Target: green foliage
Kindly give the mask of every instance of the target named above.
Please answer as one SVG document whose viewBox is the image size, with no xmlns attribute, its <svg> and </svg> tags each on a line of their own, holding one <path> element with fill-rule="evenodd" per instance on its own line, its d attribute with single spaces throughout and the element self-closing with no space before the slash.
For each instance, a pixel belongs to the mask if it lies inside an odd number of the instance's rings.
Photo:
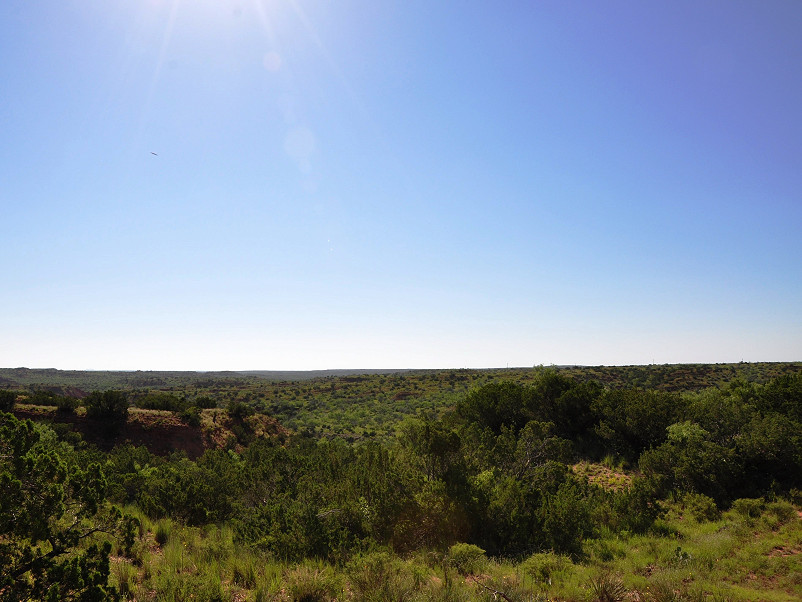
<svg viewBox="0 0 802 602">
<path fill-rule="evenodd" d="M 232 494 L 231 483 L 226 481 L 227 474 L 209 469 L 185 458 L 180 458 L 170 462 L 157 466 L 148 474 L 135 498 L 147 514 L 158 517 L 169 516 L 192 525 L 201 525 L 226 519 L 230 516 L 232 508 Z M 230 463 L 222 460 L 220 467 Z"/>
<path fill-rule="evenodd" d="M 187 601 L 208 602 L 225 602 L 231 599 L 225 593 L 220 575 L 210 571 L 195 573 L 187 571 L 166 571 L 158 576 L 155 586 L 159 594 L 158 600 L 168 602 L 183 602 Z"/>
<path fill-rule="evenodd" d="M 123 514 L 119 531 L 120 535 L 119 538 L 122 553 L 127 557 L 131 557 L 134 545 L 138 537 L 141 536 L 142 528 L 141 520 L 136 516 L 129 514 Z"/>
<path fill-rule="evenodd" d="M 691 493 L 687 493 L 682 500 L 682 504 L 686 511 L 697 521 L 714 521 L 720 518 L 721 512 L 713 499 L 703 494 Z"/>
<path fill-rule="evenodd" d="M 169 407 L 210 394 L 230 407 L 223 421 L 239 429 L 240 446 L 207 452 L 195 461 L 179 455 L 159 459 L 142 448 L 120 446 L 108 454 L 86 447 L 76 452 L 46 429 L 33 429 L 38 436 L 25 474 L 42 475 L 37 487 L 19 492 L 4 480 L 0 504 L 28 504 L 35 518 L 38 504 L 67 510 L 44 527 L 28 517 L 30 530 L 62 528 L 73 518 L 75 492 L 98 490 L 97 498 L 137 504 L 139 524 L 88 512 L 79 523 L 87 530 L 105 522 L 123 524 L 117 546 L 143 573 L 115 569 L 117 583 L 138 599 L 153 591 L 158 599 L 181 599 L 192 594 L 206 600 L 239 596 L 287 598 L 328 599 L 347 593 L 356 599 L 392 599 L 396 590 L 413 599 L 473 599 L 495 595 L 487 587 L 526 599 L 526 579 L 542 592 L 550 581 L 563 592 L 560 599 L 578 599 L 581 585 L 599 577 L 598 564 L 617 565 L 635 554 L 627 568 L 639 589 L 646 586 L 654 571 L 711 571 L 740 544 L 730 539 L 765 529 L 789 540 L 797 511 L 786 502 L 763 502 L 757 509 L 740 500 L 720 520 L 731 525 L 725 530 L 704 521 L 718 516 L 718 508 L 737 498 L 776 500 L 802 484 L 802 430 L 794 414 L 795 379 L 761 385 L 749 380 L 699 393 L 603 388 L 584 379 L 614 374 L 604 370 L 536 370 L 503 373 L 511 380 L 487 383 L 489 373 L 465 371 L 330 379 L 297 383 L 244 380 L 226 391 L 212 384 L 147 394 L 155 389 L 132 390 L 131 398 Z M 296 424 L 317 427 L 282 440 L 254 440 L 248 417 L 254 407 L 277 408 L 284 403 Z M 617 459 L 606 473 L 620 472 L 637 460 L 644 476 L 617 475 L 605 480 L 582 469 L 607 456 Z M 791 574 L 798 556 L 783 547 L 774 553 L 761 552 L 763 565 Z M 520 566 L 521 583 L 498 577 L 499 565 L 485 558 L 483 549 L 498 559 L 530 558 Z M 677 386 L 676 370 L 629 368 L 639 381 Z M 140 534 L 152 530 L 167 572 L 144 573 L 156 560 Z M 393 554 L 435 558 L 425 575 Z M 393 440 L 369 434 L 378 422 L 398 426 Z M 469 575 L 478 554 L 482 578 L 459 580 L 454 569 Z M 333 574 L 323 562 L 348 569 L 349 585 Z M 706 551 L 695 534 L 727 543 Z M 194 405 L 181 410 L 186 421 L 201 419 Z M 90 540 L 63 558 L 89 554 Z M 0 467 L 13 464 L 16 453 L 0 453 Z M 32 549 L 47 552 L 49 543 L 28 538 Z M 224 539 L 211 536 L 218 524 L 228 531 Z M 663 516 L 662 504 L 673 504 L 674 518 Z M 687 378 L 715 373 L 687 368 Z M 102 545 L 84 559 L 102 558 Z M 434 401 L 437 388 L 449 390 Z M 273 566 L 268 578 L 260 566 Z"/>
<path fill-rule="evenodd" d="M 787 416 L 774 412 L 761 415 L 754 414 L 748 423 L 744 424 L 734 442 L 737 457 L 744 467 L 745 476 L 749 486 L 740 491 L 740 495 L 759 495 L 772 488 L 780 487 L 787 489 L 800 484 L 802 475 L 802 431 L 800 423 L 794 421 Z"/>
<path fill-rule="evenodd" d="M 401 561 L 386 552 L 379 551 L 356 556 L 346 567 L 349 585 L 353 591 L 354 600 L 361 602 L 402 602 L 410 599 L 413 594 L 420 589 L 422 580 Z"/>
<path fill-rule="evenodd" d="M 612 507 L 614 514 L 614 521 L 612 525 L 617 530 L 625 530 L 632 533 L 645 533 L 651 528 L 662 513 L 658 501 L 659 497 L 658 490 L 654 481 L 643 478 L 635 478 L 627 489 L 613 494 L 612 499 Z"/>
<path fill-rule="evenodd" d="M 236 420 L 242 420 L 247 417 L 254 414 L 254 409 L 247 404 L 237 401 L 233 401 L 228 404 L 227 409 L 229 416 Z"/>
<path fill-rule="evenodd" d="M 10 412 L 13 408 L 16 402 L 17 397 L 17 393 L 13 391 L 5 390 L 0 390 L 0 412 Z"/>
<path fill-rule="evenodd" d="M 521 384 L 507 381 L 490 383 L 469 392 L 467 396 L 457 404 L 457 412 L 465 420 L 489 429 L 495 434 L 500 434 L 502 426 L 509 426 L 516 430 L 526 422 L 527 409 L 531 404 L 529 403 L 530 391 Z"/>
<path fill-rule="evenodd" d="M 288 589 L 293 602 L 326 602 L 330 600 L 334 600 L 341 591 L 340 581 L 329 567 L 312 566 L 304 564 L 290 572 L 288 576 Z"/>
<path fill-rule="evenodd" d="M 56 406 L 59 395 L 52 391 L 37 389 L 28 394 L 26 402 L 33 405 Z"/>
<path fill-rule="evenodd" d="M 254 442 L 237 463 L 242 487 L 234 521 L 238 538 L 278 558 L 290 560 L 312 557 L 338 561 L 361 549 L 363 541 L 369 538 L 386 543 L 392 537 L 402 511 L 417 516 L 418 507 L 407 488 L 407 477 L 388 452 L 370 444 L 353 450 L 341 442 L 316 442 L 303 438 L 294 438 L 286 448 L 263 442 Z M 238 478 L 232 477 L 226 480 L 233 484 Z"/>
<path fill-rule="evenodd" d="M 535 553 L 520 563 L 519 568 L 523 573 L 539 582 L 549 584 L 565 576 L 571 572 L 573 568 L 573 563 L 569 557 L 551 552 L 545 553 Z"/>
<path fill-rule="evenodd" d="M 622 602 L 626 599 L 627 591 L 620 577 L 609 573 L 605 573 L 590 581 L 589 587 L 591 594 L 591 599 L 595 602 Z"/>
<path fill-rule="evenodd" d="M 81 551 L 76 551 L 81 540 L 98 531 L 110 531 L 117 526 L 120 513 L 101 511 L 105 490 L 105 480 L 99 464 L 82 465 L 69 447 L 58 443 L 53 432 L 41 427 L 36 429 L 30 421 L 19 421 L 10 414 L 0 413 L 0 591 L 7 600 L 46 599 L 106 600 L 116 598 L 116 591 L 108 586 L 110 544 L 92 545 Z"/>
<path fill-rule="evenodd" d="M 668 429 L 667 441 L 658 447 L 647 451 L 642 454 L 639 461 L 641 469 L 646 474 L 656 478 L 665 477 L 671 486 L 682 492 L 695 492 L 704 494 L 712 498 L 718 503 L 726 503 L 742 473 L 742 468 L 739 464 L 734 449 L 710 441 L 708 432 L 696 423 L 687 421 L 671 425 Z"/>
<path fill-rule="evenodd" d="M 577 558 L 582 553 L 582 540 L 592 534 L 594 525 L 590 519 L 590 508 L 589 501 L 583 494 L 575 483 L 568 481 L 559 487 L 555 494 L 547 496 L 542 507 L 543 529 L 547 547 L 558 553 L 563 553 Z"/>
<path fill-rule="evenodd" d="M 766 384 L 758 394 L 758 400 L 762 407 L 781 414 L 798 423 L 802 422 L 802 372 L 780 376 Z"/>
<path fill-rule="evenodd" d="M 123 600 L 127 600 L 134 599 L 134 592 L 137 575 L 137 569 L 127 562 L 119 562 L 111 565 L 111 575 L 116 587 L 116 588 Z"/>
<path fill-rule="evenodd" d="M 765 501 L 761 498 L 740 498 L 732 502 L 732 509 L 746 519 L 754 519 L 759 517 L 765 506 Z"/>
<path fill-rule="evenodd" d="M 101 421 L 106 421 L 110 423 L 120 423 L 126 421 L 128 414 L 128 403 L 127 394 L 122 391 L 110 391 L 101 392 L 97 391 L 91 393 L 85 398 L 83 403 L 86 408 L 86 414 L 89 418 Z"/>
<path fill-rule="evenodd" d="M 249 556 L 244 559 L 235 559 L 232 568 L 232 581 L 237 585 L 244 588 L 252 589 L 256 586 L 257 576 L 257 569 L 255 561 L 253 557 Z"/>
<path fill-rule="evenodd" d="M 766 504 L 766 509 L 765 513 L 776 518 L 776 522 L 774 523 L 774 527 L 785 524 L 797 517 L 797 512 L 795 507 L 787 501 L 783 500 L 778 500 Z"/>
<path fill-rule="evenodd" d="M 596 381 L 608 389 L 637 388 L 672 392 L 683 391 L 700 391 L 738 380 L 753 388 L 752 401 L 757 400 L 757 389 L 775 377 L 802 373 L 802 363 L 567 367 L 478 370 L 405 371 L 392 374 L 367 373 L 356 375 L 342 372 L 272 373 L 120 372 L 0 369 L 0 380 L 13 388 L 60 389 L 65 396 L 78 389 L 86 391 L 111 389 L 128 391 L 135 397 L 150 391 L 182 392 L 189 400 L 207 396 L 225 406 L 226 401 L 235 399 L 254 406 L 261 402 L 268 413 L 294 429 L 311 428 L 324 437 L 338 436 L 353 441 L 376 437 L 386 440 L 394 435 L 397 424 L 404 418 L 428 412 L 438 415 L 453 405 L 470 390 L 492 382 L 506 380 L 529 386 L 539 380 L 544 372 L 555 372 L 578 383 Z M 712 432 L 711 427 L 695 415 L 688 417 Z M 561 421 L 552 416 L 537 418 L 562 426 Z M 568 427 L 579 426 L 582 421 L 572 421 L 569 414 Z M 559 436 L 574 438 L 571 434 L 560 431 Z"/>
<path fill-rule="evenodd" d="M 442 480 L 433 480 L 425 483 L 419 492 L 414 495 L 409 506 L 396 524 L 392 539 L 392 546 L 399 551 L 410 551 L 422 548 L 430 548 L 444 550 L 454 543 L 464 538 L 468 531 L 467 517 L 463 509 L 448 495 L 446 485 Z"/>
<path fill-rule="evenodd" d="M 57 411 L 61 413 L 68 414 L 74 413 L 79 404 L 79 400 L 75 398 L 67 397 L 59 397 L 57 400 Z"/>
<path fill-rule="evenodd" d="M 172 529 L 172 526 L 169 520 L 160 520 L 157 524 L 154 533 L 154 537 L 156 542 L 160 547 L 164 547 L 169 542 Z"/>
<path fill-rule="evenodd" d="M 191 406 L 186 408 L 180 412 L 180 416 L 181 420 L 190 426 L 198 428 L 201 424 L 201 416 L 199 408 L 195 406 Z"/>
<path fill-rule="evenodd" d="M 596 433 L 611 451 L 632 461 L 636 460 L 641 453 L 650 447 L 659 446 L 666 438 L 666 428 L 682 419 L 684 413 L 682 401 L 678 394 L 637 389 L 607 390 L 593 401 L 592 408 L 599 418 L 595 428 Z"/>
<path fill-rule="evenodd" d="M 164 460 L 152 455 L 144 446 L 136 447 L 127 444 L 116 446 L 106 457 L 106 469 L 109 497 L 113 501 L 124 504 L 131 503 L 140 496 L 148 479 L 154 474 L 156 465 L 163 464 Z"/>
<path fill-rule="evenodd" d="M 138 398 L 135 403 L 138 408 L 147 409 L 180 412 L 189 406 L 186 400 L 166 392 L 151 392 L 142 397 Z"/>
<path fill-rule="evenodd" d="M 448 556 L 452 565 L 455 567 L 460 574 L 465 575 L 474 574 L 480 570 L 484 564 L 485 560 L 485 550 L 475 545 L 466 543 L 458 543 L 451 546 L 448 551 Z"/>
<path fill-rule="evenodd" d="M 216 408 L 217 404 L 215 400 L 208 396 L 198 396 L 194 401 L 195 406 L 201 409 L 209 409 Z"/>
<path fill-rule="evenodd" d="M 449 429 L 441 422 L 428 419 L 410 419 L 401 425 L 401 444 L 410 452 L 409 461 L 418 463 L 426 478 L 430 480 L 440 479 L 454 480 L 462 469 L 461 439 L 455 431 Z"/>
</svg>

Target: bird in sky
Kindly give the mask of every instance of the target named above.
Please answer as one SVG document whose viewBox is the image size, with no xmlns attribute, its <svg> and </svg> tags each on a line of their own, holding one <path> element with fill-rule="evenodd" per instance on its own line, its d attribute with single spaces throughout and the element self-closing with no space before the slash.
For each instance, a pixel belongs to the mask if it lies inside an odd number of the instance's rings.
<svg viewBox="0 0 802 602">
<path fill-rule="evenodd" d="M 155 156 L 158 156 L 158 154 L 154 152 L 151 151 L 151 154 Z"/>
</svg>

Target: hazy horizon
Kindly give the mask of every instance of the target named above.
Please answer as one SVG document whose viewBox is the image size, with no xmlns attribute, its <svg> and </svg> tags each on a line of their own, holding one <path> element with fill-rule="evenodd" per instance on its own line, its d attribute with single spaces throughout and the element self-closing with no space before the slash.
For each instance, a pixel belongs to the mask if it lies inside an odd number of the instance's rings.
<svg viewBox="0 0 802 602">
<path fill-rule="evenodd" d="M 113 369 L 34 367 L 27 366 L 5 367 L 0 366 L 0 370 L 54 370 L 66 372 L 162 372 L 219 373 L 230 372 L 238 374 L 279 373 L 360 373 L 369 374 L 428 371 L 473 370 L 481 371 L 520 370 L 579 368 L 649 367 L 663 367 L 693 365 L 708 365 L 717 366 L 724 365 L 777 364 L 796 364 L 799 360 L 784 360 L 775 362 L 724 362 L 690 363 L 686 362 L 657 364 L 653 363 L 641 364 L 597 364 L 593 365 L 575 364 L 557 364 L 525 366 L 497 366 L 469 367 L 448 366 L 428 368 L 414 367 L 393 367 L 371 368 L 348 367 L 342 368 L 314 368 L 298 370 L 294 369 L 238 369 L 234 368 L 222 370 L 213 369 L 205 370 L 186 369 L 176 370 L 165 370 L 157 368 L 149 369 Z"/>
<path fill-rule="evenodd" d="M 670 3 L 512 2 L 501 5 L 298 0 L 212 1 L 7 0 L 0 7 L 0 132 L 0 205 L 6 226 L 1 254 L 5 285 L 0 296 L 0 365 L 106 370 L 237 370 L 244 365 L 279 371 L 403 365 L 423 369 L 550 365 L 627 365 L 796 361 L 802 359 L 802 63 L 802 4 L 788 0 L 768 3 L 679 1 Z"/>
</svg>

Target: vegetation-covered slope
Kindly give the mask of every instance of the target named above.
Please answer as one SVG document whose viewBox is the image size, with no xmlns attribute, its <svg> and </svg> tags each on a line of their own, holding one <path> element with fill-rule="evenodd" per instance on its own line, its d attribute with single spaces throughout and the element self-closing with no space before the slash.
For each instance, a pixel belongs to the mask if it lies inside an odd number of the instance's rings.
<svg viewBox="0 0 802 602">
<path fill-rule="evenodd" d="M 795 365 L 766 365 L 708 389 L 676 391 L 677 373 L 667 369 L 654 389 L 602 383 L 576 368 L 485 372 L 452 371 L 342 377 L 293 383 L 256 380 L 252 388 L 188 385 L 186 389 L 93 392 L 79 402 L 34 387 L 0 395 L 0 404 L 49 399 L 66 415 L 80 402 L 96 427 L 120 435 L 130 419 L 129 403 L 200 424 L 211 413 L 230 422 L 233 438 L 193 460 L 182 454 L 161 456 L 127 443 L 105 452 L 73 434 L 18 421 L 5 413 L 0 464 L 0 498 L 22 503 L 42 486 L 21 479 L 25 462 L 67 467 L 59 499 L 82 499 L 81 488 L 91 486 L 93 504 L 75 516 L 63 505 L 30 506 L 51 530 L 31 531 L 10 503 L 0 506 L 7 574 L 23 574 L 36 591 L 49 591 L 61 566 L 80 558 L 97 563 L 95 585 L 113 593 L 104 579 L 105 538 L 114 543 L 110 582 L 120 592 L 135 599 L 341 599 L 358 600 L 499 598 L 529 600 L 538 596 L 562 599 L 793 599 L 801 597 L 799 506 L 802 481 L 802 374 Z M 383 437 L 313 427 L 342 402 L 355 412 L 364 408 L 356 393 L 411 405 L 387 414 Z M 301 431 L 287 436 L 256 437 L 251 420 L 294 388 L 297 397 L 311 397 L 295 415 Z M 64 547 L 55 535 L 79 517 L 88 535 Z M 697 372 L 678 367 L 686 379 L 719 374 L 717 366 Z M 26 565 L 39 556 L 55 562 L 36 573 Z M 0 594 L 17 600 L 14 584 L 0 585 Z M 89 582 L 70 586 L 82 596 L 92 592 Z M 481 384 L 460 392 L 474 376 Z M 89 477 L 77 467 L 94 467 Z"/>
<path fill-rule="evenodd" d="M 128 391 L 133 399 L 158 390 L 191 400 L 197 397 L 209 397 L 220 408 L 233 401 L 245 403 L 277 419 L 289 428 L 309 430 L 319 435 L 356 439 L 394 435 L 398 424 L 406 417 L 425 412 L 439 414 L 456 404 L 460 397 L 473 388 L 499 380 L 528 383 L 536 379 L 541 368 L 521 368 L 478 370 L 338 371 L 343 374 L 322 376 L 320 372 L 206 372 L 107 372 L 18 369 L 0 369 L 0 389 L 35 391 L 82 397 L 91 391 L 112 389 Z M 762 384 L 775 377 L 802 371 L 802 363 L 760 363 L 756 364 L 715 364 L 594 367 L 554 367 L 550 369 L 579 381 L 594 380 L 609 388 L 639 387 L 665 391 L 698 391 L 706 388 L 723 386 L 737 379 Z"/>
</svg>

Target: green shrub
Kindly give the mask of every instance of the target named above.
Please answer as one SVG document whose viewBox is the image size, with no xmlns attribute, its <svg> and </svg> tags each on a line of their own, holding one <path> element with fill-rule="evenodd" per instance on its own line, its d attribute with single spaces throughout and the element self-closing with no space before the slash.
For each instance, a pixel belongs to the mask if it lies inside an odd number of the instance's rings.
<svg viewBox="0 0 802 602">
<path fill-rule="evenodd" d="M 593 539 L 586 540 L 585 545 L 586 551 L 594 558 L 602 562 L 609 562 L 626 556 L 627 550 L 625 544 L 619 540 L 610 538 Z"/>
<path fill-rule="evenodd" d="M 643 533 L 649 530 L 661 515 L 662 511 L 656 500 L 658 499 L 657 487 L 655 483 L 647 479 L 638 478 L 633 480 L 628 488 L 615 494 L 613 500 L 613 507 L 619 528 L 628 530 L 635 533 Z"/>
<path fill-rule="evenodd" d="M 57 406 L 58 404 L 59 395 L 51 391 L 40 390 L 36 390 L 27 395 L 29 396 L 25 402 L 33 405 L 48 406 Z"/>
<path fill-rule="evenodd" d="M 11 411 L 13 408 L 16 401 L 17 395 L 14 391 L 2 390 L 0 392 L 0 411 Z"/>
<path fill-rule="evenodd" d="M 413 592 L 420 587 L 421 582 L 415 575 L 408 571 L 403 563 L 386 552 L 375 552 L 358 556 L 351 561 L 346 569 L 349 583 L 354 594 L 354 600 L 358 602 L 401 602 L 409 599 Z"/>
<path fill-rule="evenodd" d="M 778 501 L 767 504 L 765 514 L 774 517 L 776 526 L 782 525 L 786 523 L 796 516 L 796 508 L 789 502 L 782 500 L 778 500 Z"/>
<path fill-rule="evenodd" d="M 80 448 L 83 441 L 82 433 L 72 430 L 72 426 L 68 423 L 55 422 L 48 425 L 50 429 L 54 432 L 60 441 L 66 442 L 76 448 Z"/>
<path fill-rule="evenodd" d="M 125 513 L 122 517 L 122 522 L 120 532 L 120 548 L 123 554 L 130 558 L 132 555 L 132 550 L 136 541 L 141 534 L 142 524 L 140 519 L 133 515 Z"/>
<path fill-rule="evenodd" d="M 480 570 L 485 563 L 485 550 L 473 544 L 462 543 L 458 543 L 450 546 L 448 554 L 451 564 L 455 567 L 460 574 L 465 575 L 474 574 Z"/>
<path fill-rule="evenodd" d="M 554 495 L 547 497 L 541 509 L 541 513 L 543 517 L 543 530 L 548 544 L 554 551 L 575 556 L 581 554 L 583 538 L 592 535 L 593 524 L 591 520 L 588 501 L 584 499 L 580 488 L 576 483 L 568 481 L 562 484 Z"/>
<path fill-rule="evenodd" d="M 255 412 L 253 408 L 243 402 L 233 401 L 227 405 L 227 411 L 230 417 L 236 420 L 242 420 L 249 416 L 253 415 Z"/>
<path fill-rule="evenodd" d="M 78 399 L 69 397 L 65 397 L 59 396 L 56 401 L 57 412 L 62 413 L 69 414 L 74 413 L 79 403 Z"/>
<path fill-rule="evenodd" d="M 700 522 L 707 521 L 714 521 L 720 518 L 720 511 L 713 499 L 703 494 L 689 493 L 683 497 L 682 503 L 686 511 L 695 519 Z"/>
<path fill-rule="evenodd" d="M 215 400 L 210 397 L 206 396 L 200 396 L 195 399 L 194 405 L 202 409 L 209 409 L 216 408 L 217 404 Z"/>
<path fill-rule="evenodd" d="M 196 428 L 200 426 L 201 422 L 200 411 L 198 407 L 194 406 L 189 406 L 191 407 L 186 408 L 180 412 L 180 417 L 183 422 L 192 427 Z"/>
<path fill-rule="evenodd" d="M 519 565 L 519 569 L 526 575 L 540 582 L 551 584 L 555 580 L 564 575 L 567 575 L 573 568 L 573 563 L 570 558 L 562 555 L 551 553 L 536 553 L 525 560 Z"/>
<path fill-rule="evenodd" d="M 649 585 L 649 595 L 647 599 L 651 602 L 681 602 L 683 596 L 679 593 L 684 587 L 682 584 L 678 584 L 665 578 L 662 578 L 653 580 Z"/>
<path fill-rule="evenodd" d="M 747 519 L 751 519 L 758 518 L 762 512 L 765 504 L 764 500 L 761 498 L 741 498 L 736 500 L 732 504 L 732 509 L 737 513 Z"/>
<path fill-rule="evenodd" d="M 97 391 L 90 393 L 84 400 L 88 418 L 100 420 L 107 420 L 113 422 L 124 422 L 128 415 L 128 403 L 127 394 L 122 391 L 110 391 L 101 392 Z"/>
<path fill-rule="evenodd" d="M 267 602 L 275 600 L 274 592 L 271 588 L 267 586 L 261 585 L 256 588 L 253 595 L 253 602 Z"/>
</svg>

